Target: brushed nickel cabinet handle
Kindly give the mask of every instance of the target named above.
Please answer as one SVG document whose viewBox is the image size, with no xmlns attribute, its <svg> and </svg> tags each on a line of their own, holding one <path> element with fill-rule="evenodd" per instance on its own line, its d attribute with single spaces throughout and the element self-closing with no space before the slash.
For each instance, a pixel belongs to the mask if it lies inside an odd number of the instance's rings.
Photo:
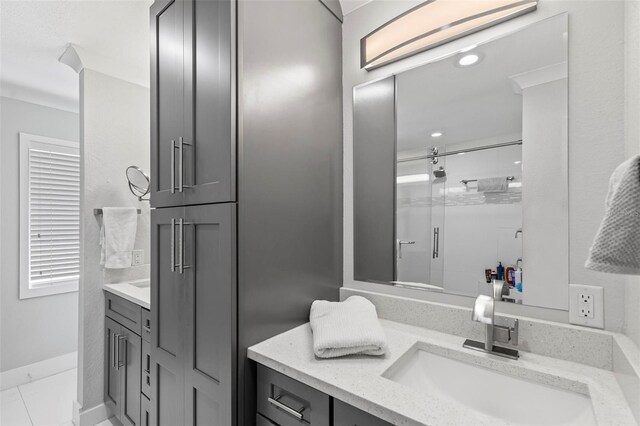
<svg viewBox="0 0 640 426">
<path fill-rule="evenodd" d="M 280 395 L 274 398 L 269 397 L 268 402 L 277 408 L 294 417 L 299 420 L 303 419 L 302 411 L 304 410 L 304 407 L 298 411 L 278 401 L 282 397 Z"/>
<path fill-rule="evenodd" d="M 117 369 L 117 359 L 116 344 L 117 346 L 116 340 L 118 335 L 114 332 L 111 337 L 111 348 L 112 366 Z"/>
<path fill-rule="evenodd" d="M 178 149 L 179 157 L 178 168 L 179 166 L 178 173 L 178 192 L 183 193 L 185 188 L 190 188 L 193 186 L 184 184 L 184 146 L 192 146 L 192 144 L 188 142 L 185 142 L 182 136 L 178 140 Z"/>
<path fill-rule="evenodd" d="M 175 194 L 176 187 L 175 182 L 175 151 L 177 148 L 175 140 L 172 139 L 171 142 L 171 194 Z"/>
<path fill-rule="evenodd" d="M 184 264 L 185 254 L 185 246 L 184 225 L 189 225 L 192 223 L 185 222 L 183 218 L 180 218 L 178 222 L 179 234 L 179 249 L 178 266 L 179 274 L 183 274 L 185 269 L 189 269 L 191 266 Z"/>
<path fill-rule="evenodd" d="M 170 262 L 170 268 L 171 272 L 175 272 L 176 268 L 175 259 L 175 228 L 176 222 L 175 218 L 171 218 L 171 236 L 170 253 L 171 257 Z"/>
<path fill-rule="evenodd" d="M 120 342 L 124 340 L 125 346 L 125 361 L 126 359 L 126 354 L 127 348 L 126 343 L 127 343 L 125 334 L 124 336 L 119 334 L 117 338 L 117 359 L 116 370 L 120 370 L 120 369 L 125 363 L 120 360 L 121 351 L 120 348 Z"/>
</svg>

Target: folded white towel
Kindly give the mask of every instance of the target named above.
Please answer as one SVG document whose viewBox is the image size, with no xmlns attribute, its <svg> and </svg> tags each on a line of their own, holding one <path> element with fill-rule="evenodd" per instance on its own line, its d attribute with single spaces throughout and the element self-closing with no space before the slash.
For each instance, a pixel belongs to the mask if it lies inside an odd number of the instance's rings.
<svg viewBox="0 0 640 426">
<path fill-rule="evenodd" d="M 135 242 L 137 223 L 137 209 L 132 207 L 103 207 L 102 226 L 100 232 L 101 256 L 100 264 L 109 269 L 119 269 L 131 267 L 132 259 L 132 252 Z"/>
<path fill-rule="evenodd" d="M 331 358 L 354 354 L 377 355 L 383 355 L 387 349 L 386 336 L 378 320 L 375 306 L 368 300 L 360 296 L 352 296 L 343 302 L 313 301 L 310 312 L 310 323 L 313 334 L 313 343 L 315 355 L 321 358 Z"/>
<path fill-rule="evenodd" d="M 506 177 L 499 177 L 495 178 L 490 178 L 478 179 L 477 186 L 477 191 L 480 192 L 494 193 L 497 192 L 506 192 L 508 189 L 508 181 Z"/>
<path fill-rule="evenodd" d="M 603 272 L 625 274 L 640 274 L 640 155 L 621 164 L 614 172 L 609 183 L 609 190 L 606 201 L 606 210 L 605 215 L 590 251 L 589 256 L 585 266 L 590 269 Z"/>
</svg>

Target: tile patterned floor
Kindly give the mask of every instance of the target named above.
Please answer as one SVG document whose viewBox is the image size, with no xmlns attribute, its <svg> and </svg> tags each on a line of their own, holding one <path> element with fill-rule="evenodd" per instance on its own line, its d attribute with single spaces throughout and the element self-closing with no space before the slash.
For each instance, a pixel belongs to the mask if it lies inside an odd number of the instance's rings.
<svg viewBox="0 0 640 426">
<path fill-rule="evenodd" d="M 70 425 L 72 417 L 72 404 L 76 397 L 76 368 L 61 373 L 0 392 L 0 426 L 53 426 Z M 107 422 L 104 426 L 110 426 Z"/>
</svg>

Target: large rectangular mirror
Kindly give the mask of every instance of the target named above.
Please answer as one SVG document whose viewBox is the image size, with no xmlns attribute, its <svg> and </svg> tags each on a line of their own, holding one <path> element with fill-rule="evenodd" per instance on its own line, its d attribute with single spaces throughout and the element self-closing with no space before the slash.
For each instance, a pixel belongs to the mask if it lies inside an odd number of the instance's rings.
<svg viewBox="0 0 640 426">
<path fill-rule="evenodd" d="M 494 294 L 495 280 L 502 286 L 500 299 L 507 302 L 567 310 L 568 298 L 568 24 L 565 13 L 480 44 L 472 45 L 456 53 L 424 65 L 354 89 L 354 209 L 355 279 L 474 297 L 480 294 Z"/>
</svg>

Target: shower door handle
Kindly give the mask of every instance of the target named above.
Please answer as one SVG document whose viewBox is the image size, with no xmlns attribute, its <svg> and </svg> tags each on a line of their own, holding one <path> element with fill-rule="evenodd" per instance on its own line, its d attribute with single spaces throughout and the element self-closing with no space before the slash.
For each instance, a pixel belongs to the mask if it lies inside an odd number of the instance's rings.
<svg viewBox="0 0 640 426">
<path fill-rule="evenodd" d="M 402 246 L 405 245 L 411 245 L 415 244 L 415 241 L 398 240 L 398 259 L 401 259 L 402 257 Z"/>
<path fill-rule="evenodd" d="M 435 259 L 439 257 L 439 227 L 434 227 L 433 234 L 433 245 L 432 258 Z"/>
</svg>

